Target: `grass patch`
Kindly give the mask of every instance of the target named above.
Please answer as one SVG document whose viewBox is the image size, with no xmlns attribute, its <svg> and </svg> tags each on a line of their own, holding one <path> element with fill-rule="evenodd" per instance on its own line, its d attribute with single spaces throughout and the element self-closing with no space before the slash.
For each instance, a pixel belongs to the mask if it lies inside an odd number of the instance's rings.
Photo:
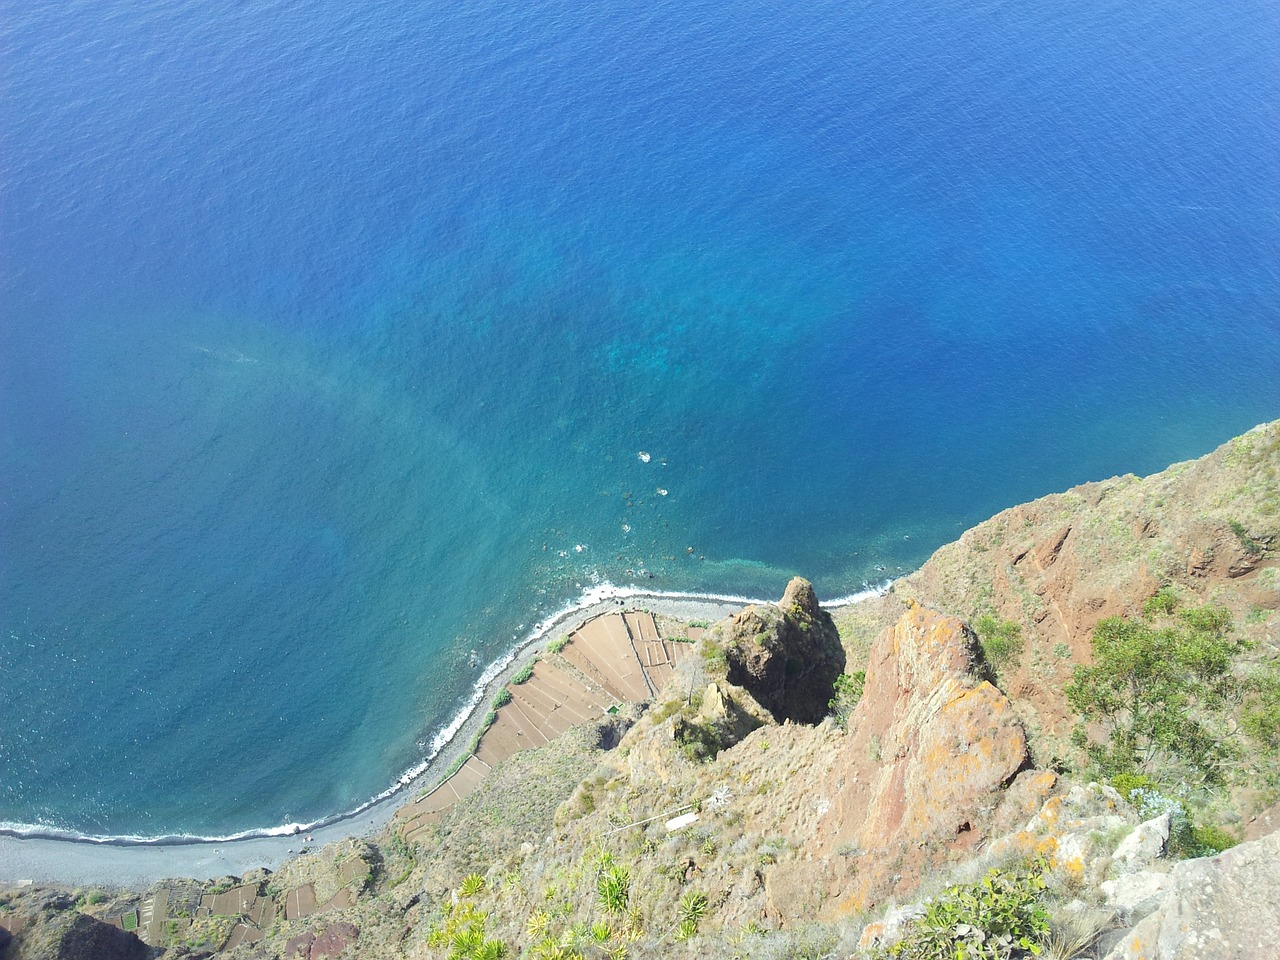
<svg viewBox="0 0 1280 960">
<path fill-rule="evenodd" d="M 557 654 L 561 652 L 568 643 L 569 639 L 568 635 L 562 635 L 548 642 L 546 646 L 546 652 L 553 654 Z"/>
<path fill-rule="evenodd" d="M 538 658 L 535 658 L 522 666 L 521 669 L 514 674 L 511 680 L 511 685 L 520 685 L 526 683 L 532 676 L 534 668 Z"/>
</svg>

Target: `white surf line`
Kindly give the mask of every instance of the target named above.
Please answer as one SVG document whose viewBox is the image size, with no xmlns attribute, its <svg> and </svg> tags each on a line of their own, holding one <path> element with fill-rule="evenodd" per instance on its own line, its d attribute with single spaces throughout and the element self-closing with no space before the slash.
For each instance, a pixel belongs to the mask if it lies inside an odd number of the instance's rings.
<svg viewBox="0 0 1280 960">
<path fill-rule="evenodd" d="M 42 825 L 0 822 L 0 836 L 81 844 L 121 847 L 165 847 L 239 843 L 244 841 L 270 839 L 287 839 L 352 820 L 406 791 L 431 769 L 439 755 L 447 748 L 485 700 L 491 685 L 522 652 L 580 614 L 610 601 L 642 601 L 646 599 L 748 605 L 776 605 L 775 601 L 732 594 L 660 591 L 638 587 L 622 587 L 606 582 L 581 593 L 577 600 L 556 611 L 538 624 L 510 650 L 490 663 L 473 684 L 471 696 L 450 722 L 432 738 L 425 758 L 398 776 L 391 786 L 353 809 L 309 822 L 248 829 L 225 835 L 168 834 L 155 836 L 119 835 L 94 835 Z M 885 594 L 896 581 L 891 581 L 821 603 L 823 609 L 839 609 Z"/>
</svg>

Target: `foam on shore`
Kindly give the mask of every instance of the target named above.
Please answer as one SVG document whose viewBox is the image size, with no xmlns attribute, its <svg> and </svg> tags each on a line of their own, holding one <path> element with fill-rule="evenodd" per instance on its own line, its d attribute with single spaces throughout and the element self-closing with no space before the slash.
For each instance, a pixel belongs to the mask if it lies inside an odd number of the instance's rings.
<svg viewBox="0 0 1280 960">
<path fill-rule="evenodd" d="M 603 582 L 583 592 L 578 598 L 535 625 L 507 653 L 490 663 L 472 685 L 472 693 L 450 722 L 431 738 L 424 759 L 401 774 L 391 786 L 354 809 L 310 822 L 249 829 L 226 835 L 169 834 L 154 836 L 118 835 L 92 835 L 45 825 L 34 825 L 0 821 L 0 837 L 119 847 L 167 847 L 228 844 L 254 840 L 288 839 L 352 822 L 378 807 L 390 807 L 371 823 L 386 822 L 396 805 L 388 803 L 420 783 L 464 728 L 476 717 L 495 683 L 538 644 L 570 622 L 575 627 L 617 605 L 645 601 L 671 607 L 704 604 L 721 609 L 773 602 L 739 595 L 652 590 Z M 827 608 L 845 607 L 885 593 L 892 584 L 891 580 L 821 604 Z M 361 826 L 346 835 L 367 834 L 369 828 Z"/>
</svg>

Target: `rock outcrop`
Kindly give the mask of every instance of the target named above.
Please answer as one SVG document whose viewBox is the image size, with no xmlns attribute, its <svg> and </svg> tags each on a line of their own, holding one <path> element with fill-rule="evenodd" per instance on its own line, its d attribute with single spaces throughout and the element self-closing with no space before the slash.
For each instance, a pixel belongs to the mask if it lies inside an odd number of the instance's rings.
<svg viewBox="0 0 1280 960">
<path fill-rule="evenodd" d="M 1280 929 L 1280 831 L 1259 839 L 1242 844 L 1211 858 L 1191 860 L 1174 865 L 1169 873 L 1163 901 L 1107 954 L 1106 960 L 1255 960 L 1280 956 L 1277 933 Z"/>
<path fill-rule="evenodd" d="M 985 670 L 972 633 L 958 620 L 915 605 L 873 644 L 864 693 L 842 733 L 835 725 L 765 727 L 722 755 L 716 775 L 746 783 L 773 783 L 767 799 L 743 796 L 738 806 L 748 821 L 796 841 L 794 852 L 762 872 L 765 920 L 783 926 L 858 913 L 891 896 L 911 895 L 921 879 L 1012 824 L 1025 822 L 1043 803 L 1058 781 L 1053 772 L 1030 770 L 1026 736 L 1004 695 L 983 677 Z M 740 883 L 730 898 L 744 923 L 750 916 L 750 882 Z"/>
<path fill-rule="evenodd" d="M 29 911 L 16 926 L 18 930 L 1 954 L 7 960 L 148 960 L 156 953 L 133 934 L 77 910 L 71 897 L 55 893 L 27 906 Z"/>
<path fill-rule="evenodd" d="M 836 796 L 827 848 L 853 847 L 861 853 L 845 859 L 856 879 L 844 899 L 859 910 L 878 884 L 897 888 L 892 877 L 911 872 L 893 863 L 905 852 L 909 858 L 926 846 L 970 845 L 982 838 L 1002 799 L 1001 790 L 1029 765 L 1027 738 L 1006 697 L 981 675 L 982 667 L 975 637 L 961 621 L 913 604 L 895 626 L 884 632 L 873 648 L 864 693 L 849 722 L 851 734 L 839 752 L 845 786 Z M 1054 779 L 1049 773 L 1025 801 L 1038 806 Z"/>
<path fill-rule="evenodd" d="M 845 667 L 845 654 L 832 618 L 820 607 L 810 582 L 796 577 L 790 581 L 779 605 L 751 605 L 729 619 L 726 638 L 729 682 L 745 689 L 781 723 L 788 720 L 815 725 L 826 716 L 835 680 Z"/>
</svg>

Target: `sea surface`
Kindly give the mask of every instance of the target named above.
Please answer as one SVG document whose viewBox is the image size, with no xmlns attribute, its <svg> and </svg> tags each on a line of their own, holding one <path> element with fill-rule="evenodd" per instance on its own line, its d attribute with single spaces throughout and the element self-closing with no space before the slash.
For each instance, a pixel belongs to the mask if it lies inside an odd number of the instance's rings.
<svg viewBox="0 0 1280 960">
<path fill-rule="evenodd" d="M 553 612 L 606 585 L 774 598 L 800 572 L 827 598 L 848 595 L 920 564 L 932 550 L 999 509 L 1077 483 L 1193 457 L 1280 411 L 1280 17 L 1273 0 L 1051 0 L 1047 2 L 671 0 L 233 3 L 4 0 L 0 24 L 0 823 L 97 835 L 222 834 L 313 821 L 361 805 L 427 757 L 484 670 Z"/>
</svg>

